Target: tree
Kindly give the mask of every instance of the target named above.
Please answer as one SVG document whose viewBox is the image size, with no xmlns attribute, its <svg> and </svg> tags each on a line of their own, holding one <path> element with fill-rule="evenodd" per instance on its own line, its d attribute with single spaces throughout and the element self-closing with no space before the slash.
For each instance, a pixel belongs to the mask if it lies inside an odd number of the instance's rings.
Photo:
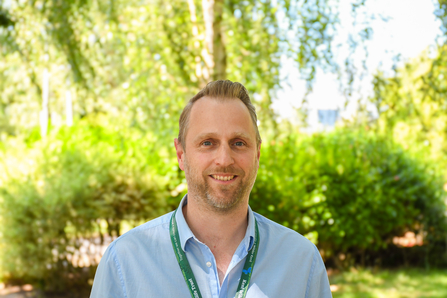
<svg viewBox="0 0 447 298">
<path fill-rule="evenodd" d="M 436 57 L 430 58 L 426 52 L 396 71 L 395 76 L 387 77 L 380 73 L 376 74 L 374 81 L 375 95 L 369 100 L 376 105 L 379 115 L 377 126 L 381 132 L 392 135 L 397 140 L 407 147 L 424 146 L 430 146 L 432 157 L 445 164 L 447 153 L 447 87 L 446 83 L 447 71 L 446 46 L 442 46 L 437 49 Z"/>
<path fill-rule="evenodd" d="M 58 115 L 63 115 L 63 107 L 59 102 L 68 87 L 72 90 L 75 113 L 83 117 L 88 114 L 101 112 L 126 119 L 125 123 L 147 129 L 156 129 L 162 133 L 174 130 L 175 121 L 170 119 L 170 115 L 177 113 L 186 100 L 208 81 L 226 78 L 244 83 L 254 96 L 255 102 L 264 118 L 273 120 L 274 116 L 270 108 L 271 99 L 279 85 L 280 58 L 283 54 L 292 57 L 310 82 L 318 66 L 334 66 L 331 44 L 337 22 L 337 9 L 331 1 L 274 1 L 196 0 L 180 1 L 133 1 L 44 0 L 27 3 L 12 1 L 9 7 L 3 7 L 13 24 L 8 30 L 3 29 L 0 33 L 2 54 L 6 63 L 0 68 L 10 71 L 9 90 L 2 89 L 1 93 L 17 102 L 42 104 L 41 98 L 42 70 L 47 67 L 50 73 L 50 101 L 51 119 L 53 126 Z M 21 120 L 7 114 L 7 118 L 11 125 L 20 127 Z M 265 120 L 261 125 L 266 129 L 274 122 Z M 12 82 L 18 76 L 30 78 L 24 81 Z M 67 77 L 72 79 L 74 86 L 68 86 L 65 82 Z M 353 1 L 353 10 L 364 1 Z M 27 91 L 33 88 L 37 91 L 33 95 Z M 41 60 L 42 56 L 49 57 L 48 62 Z"/>
</svg>

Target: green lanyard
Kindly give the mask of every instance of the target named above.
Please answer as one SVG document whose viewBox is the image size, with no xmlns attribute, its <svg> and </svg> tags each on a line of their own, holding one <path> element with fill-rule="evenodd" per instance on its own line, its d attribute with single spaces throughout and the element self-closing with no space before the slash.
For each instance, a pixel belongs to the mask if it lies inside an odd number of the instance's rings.
<svg viewBox="0 0 447 298">
<path fill-rule="evenodd" d="M 195 298 L 202 298 L 198 285 L 189 263 L 185 254 L 181 247 L 177 224 L 175 218 L 176 210 L 171 217 L 170 226 L 170 236 L 174 251 L 181 270 L 192 297 Z M 259 234 L 257 222 L 255 218 L 255 237 L 252 248 L 248 253 L 244 266 L 236 293 L 235 298 L 244 298 L 246 295 L 253 270 L 259 245 Z"/>
</svg>

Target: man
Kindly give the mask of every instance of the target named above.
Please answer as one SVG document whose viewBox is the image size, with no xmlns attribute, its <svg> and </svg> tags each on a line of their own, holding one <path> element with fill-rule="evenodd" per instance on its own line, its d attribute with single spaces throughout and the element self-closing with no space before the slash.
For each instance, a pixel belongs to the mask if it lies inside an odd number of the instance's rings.
<svg viewBox="0 0 447 298">
<path fill-rule="evenodd" d="M 90 297 L 127 297 L 131 298 L 148 297 L 267 297 L 276 298 L 307 297 L 331 297 L 326 271 L 318 250 L 310 241 L 294 231 L 275 223 L 252 211 L 248 205 L 250 193 L 256 178 L 260 156 L 261 140 L 258 130 L 255 109 L 244 86 L 230 81 L 216 81 L 210 83 L 188 102 L 180 118 L 179 136 L 175 143 L 179 167 L 184 171 L 188 185 L 188 193 L 182 200 L 177 210 L 139 226 L 120 237 L 109 246 L 98 267 Z"/>
</svg>

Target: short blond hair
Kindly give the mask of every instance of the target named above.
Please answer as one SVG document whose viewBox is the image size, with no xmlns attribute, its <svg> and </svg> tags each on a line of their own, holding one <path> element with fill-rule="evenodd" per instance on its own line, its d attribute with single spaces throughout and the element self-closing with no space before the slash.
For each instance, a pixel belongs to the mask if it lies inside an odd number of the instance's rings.
<svg viewBox="0 0 447 298">
<path fill-rule="evenodd" d="M 194 103 L 201 98 L 206 96 L 217 99 L 224 100 L 228 100 L 237 99 L 241 100 L 248 109 L 253 124 L 255 128 L 257 146 L 259 147 L 262 141 L 259 132 L 257 122 L 257 117 L 255 108 L 250 99 L 248 91 L 241 83 L 228 80 L 218 80 L 209 83 L 193 97 L 189 101 L 183 110 L 179 120 L 179 131 L 178 140 L 185 150 L 185 141 L 191 110 Z"/>
</svg>

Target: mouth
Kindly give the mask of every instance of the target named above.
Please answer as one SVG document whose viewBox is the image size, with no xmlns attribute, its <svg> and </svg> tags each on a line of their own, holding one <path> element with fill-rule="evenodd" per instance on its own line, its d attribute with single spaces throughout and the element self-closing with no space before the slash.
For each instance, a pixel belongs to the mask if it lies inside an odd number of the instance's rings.
<svg viewBox="0 0 447 298">
<path fill-rule="evenodd" d="M 213 175 L 208 175 L 213 179 L 222 182 L 230 182 L 235 180 L 238 176 L 236 175 L 217 175 L 211 174 Z"/>
</svg>

